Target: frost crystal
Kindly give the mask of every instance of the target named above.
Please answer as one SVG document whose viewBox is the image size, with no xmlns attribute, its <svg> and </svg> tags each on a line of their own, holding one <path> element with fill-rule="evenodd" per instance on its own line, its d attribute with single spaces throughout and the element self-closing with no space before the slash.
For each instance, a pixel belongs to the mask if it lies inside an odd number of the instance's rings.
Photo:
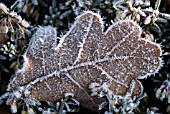
<svg viewBox="0 0 170 114">
<path fill-rule="evenodd" d="M 106 32 L 103 31 L 103 23 L 101 18 L 98 14 L 88 11 L 79 16 L 70 30 L 61 39 L 59 44 L 57 45 L 56 29 L 52 27 L 40 27 L 34 35 L 24 56 L 25 62 L 22 69 L 17 72 L 16 76 L 8 86 L 8 91 L 13 91 L 20 86 L 25 88 L 25 91 L 30 92 L 26 97 L 33 98 L 43 101 L 56 102 L 63 98 L 66 93 L 73 93 L 75 98 L 80 102 L 82 106 L 91 110 L 98 110 L 98 105 L 104 101 L 104 98 L 99 98 L 95 96 L 91 96 L 91 91 L 88 86 L 93 87 L 99 85 L 107 85 L 112 94 L 116 95 L 125 96 L 130 90 L 131 96 L 136 96 L 142 93 L 143 88 L 138 79 L 144 78 L 157 72 L 161 65 L 161 61 L 160 57 L 162 52 L 160 46 L 146 38 L 141 38 L 141 27 L 135 22 L 131 20 L 127 20 L 119 21 L 110 26 Z M 93 83 L 98 85 L 89 85 Z"/>
</svg>

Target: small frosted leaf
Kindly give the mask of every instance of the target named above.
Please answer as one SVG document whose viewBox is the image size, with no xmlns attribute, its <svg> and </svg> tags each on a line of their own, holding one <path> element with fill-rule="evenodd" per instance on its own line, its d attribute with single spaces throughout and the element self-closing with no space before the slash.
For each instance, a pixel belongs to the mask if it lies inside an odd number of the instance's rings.
<svg viewBox="0 0 170 114">
<path fill-rule="evenodd" d="M 103 23 L 101 17 L 97 14 L 90 12 L 86 12 L 79 16 L 78 16 L 76 21 L 72 27 L 67 34 L 62 37 L 59 44 L 56 45 L 57 42 L 56 29 L 52 27 L 40 27 L 37 31 L 33 36 L 28 48 L 24 56 L 25 62 L 22 69 L 17 72 L 15 77 L 8 87 L 8 91 L 13 91 L 17 86 L 22 86 L 29 89 L 30 94 L 26 97 L 35 98 L 42 101 L 56 102 L 63 98 L 66 93 L 73 93 L 75 98 L 86 108 L 93 110 L 97 110 L 99 105 L 105 100 L 100 98 L 100 99 L 95 96 L 91 96 L 91 92 L 89 86 L 92 87 L 95 85 L 89 85 L 94 83 L 100 85 L 106 84 L 110 90 L 113 94 L 118 95 L 124 96 L 129 92 L 132 96 L 136 96 L 140 94 L 143 90 L 141 83 L 137 79 L 146 77 L 157 72 L 161 65 L 161 50 L 160 46 L 146 38 L 141 38 L 141 28 L 136 22 L 129 20 L 119 21 L 109 27 L 107 31 L 103 33 Z"/>
</svg>

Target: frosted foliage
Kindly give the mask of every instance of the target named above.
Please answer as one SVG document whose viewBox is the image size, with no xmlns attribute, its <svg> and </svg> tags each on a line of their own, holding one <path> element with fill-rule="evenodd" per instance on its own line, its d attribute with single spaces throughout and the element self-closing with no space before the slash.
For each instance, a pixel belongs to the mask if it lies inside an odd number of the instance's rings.
<svg viewBox="0 0 170 114">
<path fill-rule="evenodd" d="M 44 101 L 56 102 L 64 97 L 64 93 L 73 93 L 75 98 L 86 108 L 93 110 L 98 110 L 98 105 L 102 103 L 104 99 L 90 96 L 91 92 L 88 86 L 92 83 L 98 83 L 101 85 L 106 82 L 110 90 L 116 95 L 126 95 L 130 88 L 131 80 L 135 81 L 134 89 L 132 91 L 132 96 L 137 96 L 142 92 L 143 88 L 141 84 L 137 79 L 145 77 L 149 75 L 157 72 L 161 64 L 161 51 L 160 47 L 156 43 L 152 42 L 145 38 L 141 38 L 141 29 L 139 25 L 132 20 L 128 20 L 120 21 L 110 26 L 106 32 L 103 32 L 103 23 L 101 17 L 97 14 L 90 12 L 85 12 L 77 18 L 73 26 L 68 32 L 68 33 L 61 38 L 60 43 L 56 45 L 57 36 L 56 29 L 50 26 L 46 27 L 40 27 L 37 31 L 33 36 L 28 48 L 25 54 L 25 62 L 22 69 L 15 74 L 17 75 L 9 85 L 8 90 L 11 91 L 19 86 L 30 87 L 30 96 L 39 100 Z"/>
</svg>

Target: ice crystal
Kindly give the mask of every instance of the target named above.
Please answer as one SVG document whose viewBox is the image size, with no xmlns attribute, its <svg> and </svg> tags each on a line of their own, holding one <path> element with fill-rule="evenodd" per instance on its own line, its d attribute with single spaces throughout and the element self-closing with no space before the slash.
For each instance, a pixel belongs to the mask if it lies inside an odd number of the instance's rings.
<svg viewBox="0 0 170 114">
<path fill-rule="evenodd" d="M 162 52 L 160 46 L 146 38 L 142 38 L 141 35 L 142 29 L 137 23 L 132 20 L 125 20 L 119 21 L 110 26 L 104 33 L 103 28 L 103 22 L 99 14 L 88 11 L 78 17 L 71 29 L 61 39 L 59 44 L 57 46 L 57 33 L 55 28 L 49 26 L 47 27 L 40 27 L 33 36 L 28 48 L 24 56 L 25 64 L 24 62 L 23 68 L 16 73 L 16 77 L 12 80 L 8 87 L 7 91 L 11 92 L 16 91 L 22 91 L 25 98 L 34 98 L 41 101 L 57 102 L 63 98 L 66 93 L 73 93 L 75 98 L 80 102 L 82 106 L 91 110 L 98 110 L 98 106 L 106 99 L 99 98 L 91 95 L 91 91 L 89 88 L 89 84 L 95 83 L 105 88 L 105 92 L 111 91 L 113 95 L 125 96 L 123 95 L 137 96 L 141 94 L 143 90 L 141 83 L 138 80 L 146 77 L 157 72 L 161 65 L 161 59 L 160 57 Z M 91 85 L 90 87 L 98 86 L 96 85 Z M 18 89 L 22 87 L 22 90 Z"/>
<path fill-rule="evenodd" d="M 170 77 L 169 79 L 170 75 L 170 74 L 167 74 L 167 79 L 165 80 L 164 81 L 162 85 L 158 88 L 155 89 L 157 89 L 156 92 L 156 97 L 162 101 L 166 98 L 167 98 L 167 102 L 170 103 Z"/>
<path fill-rule="evenodd" d="M 97 95 L 99 99 L 100 98 L 106 97 L 104 98 L 108 99 L 100 104 L 98 109 L 100 110 L 105 109 L 106 106 L 108 106 L 108 110 L 104 112 L 106 113 L 103 114 L 107 114 L 118 113 L 123 114 L 128 113 L 133 114 L 133 111 L 136 109 L 140 102 L 140 100 L 144 98 L 145 96 L 146 98 L 146 94 L 142 94 L 136 97 L 137 96 L 132 97 L 132 93 L 131 92 L 133 89 L 135 85 L 135 83 L 133 80 L 130 86 L 130 90 L 129 88 L 130 91 L 125 94 L 127 95 L 115 95 L 112 90 L 108 89 L 111 87 L 109 86 L 105 83 L 102 85 L 95 83 L 90 84 L 89 88 L 93 91 L 92 92 L 91 96 Z"/>
<path fill-rule="evenodd" d="M 158 113 L 159 109 L 160 108 L 154 107 L 149 108 L 151 109 L 147 108 L 147 114 L 161 114 L 163 113 Z"/>
</svg>

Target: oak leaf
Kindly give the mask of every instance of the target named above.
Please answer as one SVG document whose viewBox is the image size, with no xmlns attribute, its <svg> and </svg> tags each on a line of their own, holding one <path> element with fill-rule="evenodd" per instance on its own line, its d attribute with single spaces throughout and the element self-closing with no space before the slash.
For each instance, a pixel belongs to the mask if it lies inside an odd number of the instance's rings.
<svg viewBox="0 0 170 114">
<path fill-rule="evenodd" d="M 88 86 L 92 83 L 97 83 L 101 84 L 106 83 L 109 85 L 109 89 L 116 95 L 126 95 L 130 88 L 131 81 L 135 81 L 135 85 L 132 92 L 132 96 L 136 96 L 142 93 L 143 89 L 142 84 L 137 80 L 143 78 L 156 73 L 159 69 L 161 65 L 161 49 L 159 45 L 153 42 L 146 38 L 142 38 L 141 35 L 142 29 L 137 23 L 132 20 L 125 20 L 119 21 L 110 26 L 104 33 L 103 28 L 103 22 L 101 18 L 98 14 L 88 11 L 79 16 L 70 30 L 61 39 L 59 44 L 57 46 L 57 33 L 55 28 L 49 26 L 47 27 L 40 27 L 33 36 L 28 48 L 24 56 L 25 64 L 24 62 L 23 68 L 16 73 L 16 77 L 12 80 L 8 87 L 8 91 L 12 91 L 19 87 L 23 87 L 29 90 L 30 94 L 26 97 L 35 98 L 41 101 L 45 101 L 56 102 L 63 98 L 65 93 L 73 93 L 75 98 L 86 108 L 93 110 L 97 110 L 99 104 L 104 100 L 97 97 L 90 96 L 91 92 Z"/>
</svg>

